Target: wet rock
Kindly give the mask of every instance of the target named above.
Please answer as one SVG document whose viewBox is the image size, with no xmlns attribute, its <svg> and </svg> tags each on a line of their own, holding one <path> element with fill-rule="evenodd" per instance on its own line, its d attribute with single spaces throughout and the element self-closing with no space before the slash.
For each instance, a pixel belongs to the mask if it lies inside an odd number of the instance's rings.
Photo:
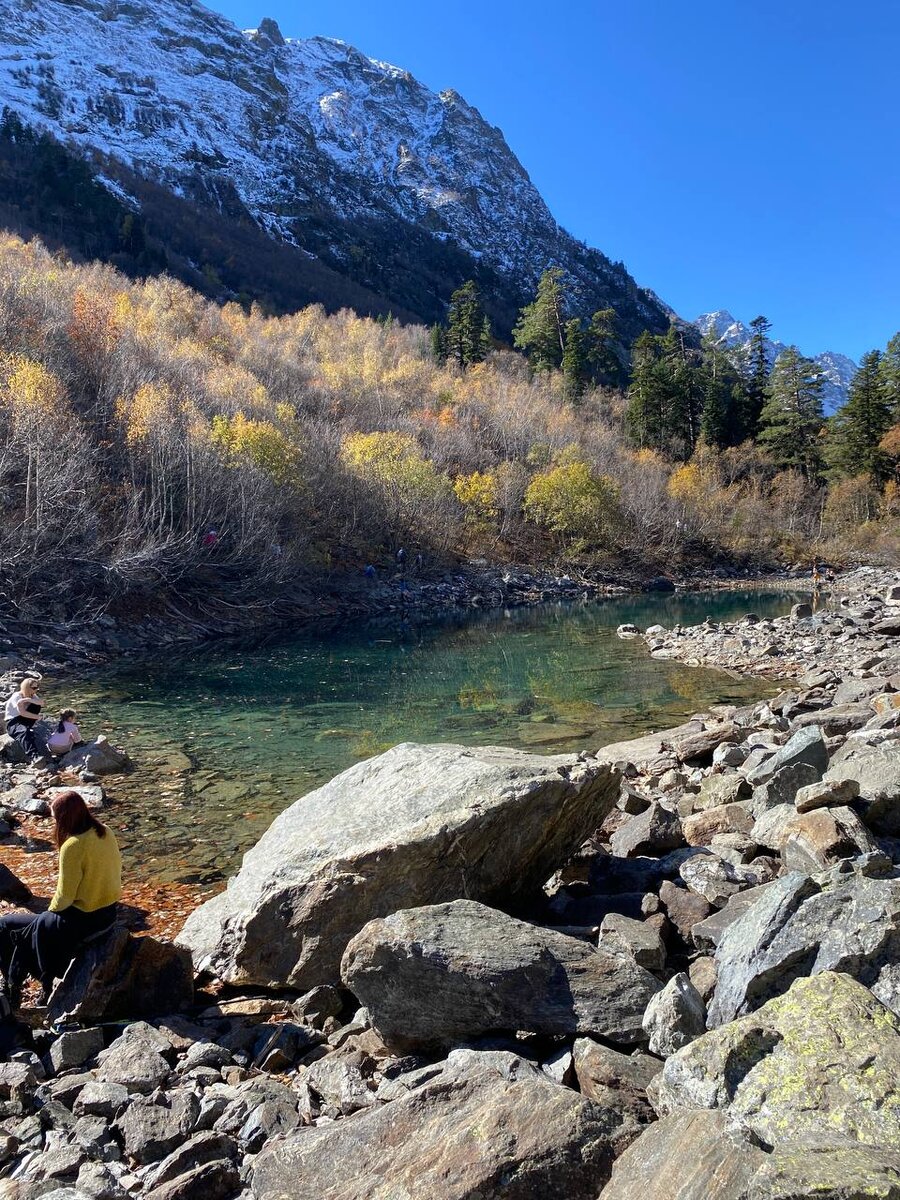
<svg viewBox="0 0 900 1200">
<path fill-rule="evenodd" d="M 149 936 L 134 938 L 126 930 L 117 927 L 106 937 L 91 945 L 77 956 L 48 999 L 48 1010 L 52 1020 L 70 1019 L 85 1023 L 98 1023 L 126 1017 L 149 1017 L 172 1013 L 189 1005 L 193 999 L 193 971 L 190 956 L 185 950 Z"/>
<path fill-rule="evenodd" d="M 368 924 L 348 947 L 341 967 L 345 984 L 368 1010 L 374 1027 L 388 1047 L 398 1052 L 450 1046 L 498 1030 L 523 1030 L 554 1035 L 595 1032 L 614 1041 L 633 1042 L 641 1037 L 640 1020 L 649 998 L 661 987 L 655 978 L 629 958 L 519 921 L 467 900 L 405 911 Z"/>
<path fill-rule="evenodd" d="M 662 1069 L 662 1062 L 646 1054 L 625 1055 L 588 1038 L 575 1039 L 572 1051 L 572 1058 L 579 1091 L 586 1098 L 605 1110 L 613 1129 L 612 1138 L 613 1153 L 618 1156 L 656 1117 L 647 1095 L 647 1088 Z"/>
<path fill-rule="evenodd" d="M 644 1014 L 643 1027 L 649 1038 L 650 1053 L 665 1057 L 675 1053 L 706 1031 L 706 1009 L 702 998 L 686 973 L 681 972 L 672 977 L 662 990 L 651 999 Z"/>
<path fill-rule="evenodd" d="M 613 834 L 610 843 L 614 856 L 631 857 L 645 855 L 657 855 L 676 849 L 684 844 L 681 821 L 677 814 L 658 803 L 653 803 L 646 811 L 632 818 Z"/>
<path fill-rule="evenodd" d="M 740 1119 L 766 1145 L 786 1139 L 826 1133 L 831 1137 L 842 1136 L 870 1146 L 897 1146 L 900 1133 L 900 1022 L 865 987 L 848 975 L 828 971 L 795 981 L 787 994 L 771 1000 L 756 1012 L 710 1032 L 667 1059 L 657 1087 L 656 1106 L 662 1115 L 682 1109 L 727 1109 L 732 1118 Z"/>
<path fill-rule="evenodd" d="M 879 848 L 872 836 L 853 811 L 846 807 L 836 807 L 798 814 L 783 827 L 781 838 L 781 857 L 786 870 L 815 874 L 826 869 L 842 859 L 854 858 L 864 854 L 879 852 Z"/>
<path fill-rule="evenodd" d="M 104 735 L 100 735 L 95 739 L 88 742 L 85 746 L 71 751 L 59 760 L 60 769 L 79 774 L 86 772 L 96 776 L 107 774 L 120 774 L 131 769 L 133 764 L 124 751 L 112 745 Z"/>
<path fill-rule="evenodd" d="M 372 1110 L 349 1121 L 306 1131 L 263 1150 L 253 1165 L 252 1194 L 259 1200 L 375 1200 L 388 1195 L 427 1196 L 432 1200 L 500 1200 L 501 1196 L 563 1195 L 569 1200 L 595 1200 L 612 1164 L 614 1131 L 610 1131 L 608 1113 L 572 1090 L 549 1081 L 538 1068 L 511 1054 L 485 1056 L 471 1051 L 454 1057 L 439 1076 L 389 1105 Z"/>
<path fill-rule="evenodd" d="M 200 907 L 189 918 L 178 940 L 192 951 L 196 968 L 229 981 L 302 988 L 338 982 L 340 958 L 350 939 L 370 919 L 408 906 L 454 899 L 462 893 L 478 900 L 507 904 L 532 893 L 586 840 L 613 807 L 619 791 L 619 772 L 599 762 L 582 763 L 570 757 L 540 757 L 506 749 L 403 745 L 350 769 L 283 812 L 244 860 L 243 866 L 226 891 Z"/>
<path fill-rule="evenodd" d="M 794 872 L 774 881 L 751 907 L 725 930 L 716 949 L 718 981 L 707 1019 L 712 1028 L 759 1008 L 769 998 L 783 994 L 797 977 L 827 971 L 844 971 L 874 990 L 877 996 L 883 987 L 886 1002 L 896 1003 L 895 965 L 900 961 L 900 879 L 871 877 L 843 862 L 816 881 Z"/>
</svg>

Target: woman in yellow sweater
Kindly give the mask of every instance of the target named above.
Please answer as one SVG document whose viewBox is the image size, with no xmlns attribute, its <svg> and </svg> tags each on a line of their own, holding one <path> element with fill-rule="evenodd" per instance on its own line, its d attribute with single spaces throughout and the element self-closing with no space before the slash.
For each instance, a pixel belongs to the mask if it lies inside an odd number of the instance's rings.
<svg viewBox="0 0 900 1200">
<path fill-rule="evenodd" d="M 0 965 L 4 978 L 4 989 L 12 1007 L 18 1007 L 23 982 L 27 975 L 36 975 L 42 986 L 45 1000 L 57 979 L 61 977 L 85 941 L 101 935 L 114 925 L 121 892 L 121 859 L 115 835 L 92 814 L 79 793 L 69 790 L 58 795 L 51 804 L 51 813 L 56 822 L 55 838 L 59 853 L 59 870 L 57 886 L 47 912 L 39 914 L 17 913 L 0 919 Z"/>
</svg>

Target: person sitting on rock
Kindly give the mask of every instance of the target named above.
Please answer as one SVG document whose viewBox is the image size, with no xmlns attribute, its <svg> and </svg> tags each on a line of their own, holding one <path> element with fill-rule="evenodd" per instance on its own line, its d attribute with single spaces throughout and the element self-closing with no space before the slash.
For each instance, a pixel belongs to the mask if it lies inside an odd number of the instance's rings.
<svg viewBox="0 0 900 1200">
<path fill-rule="evenodd" d="M 42 757 L 42 753 L 35 738 L 34 728 L 40 718 L 44 702 L 36 692 L 42 676 L 34 675 L 23 679 L 18 690 L 14 691 L 6 701 L 5 710 L 6 733 L 19 744 L 29 761 Z"/>
<path fill-rule="evenodd" d="M 53 756 L 58 758 L 63 756 L 73 749 L 81 747 L 85 744 L 76 721 L 77 714 L 74 709 L 68 708 L 61 711 L 57 725 L 48 740 L 48 749 Z"/>
<path fill-rule="evenodd" d="M 55 839 L 59 852 L 59 869 L 57 886 L 48 911 L 37 915 L 25 912 L 0 917 L 0 970 L 3 974 L 3 989 L 13 1009 L 20 1007 L 22 987 L 27 976 L 34 975 L 43 988 L 40 1003 L 45 1003 L 57 979 L 61 978 L 83 944 L 107 932 L 115 924 L 121 891 L 121 858 L 115 834 L 91 813 L 81 795 L 72 789 L 57 794 L 51 803 L 51 813 L 55 822 Z"/>
</svg>

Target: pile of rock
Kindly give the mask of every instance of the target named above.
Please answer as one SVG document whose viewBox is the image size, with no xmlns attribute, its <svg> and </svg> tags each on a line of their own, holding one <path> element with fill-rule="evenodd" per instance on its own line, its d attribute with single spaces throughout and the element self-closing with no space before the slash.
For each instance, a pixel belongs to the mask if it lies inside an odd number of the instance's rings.
<svg viewBox="0 0 900 1200">
<path fill-rule="evenodd" d="M 576 757 L 543 758 L 508 750 L 405 745 L 351 769 L 285 811 L 249 855 L 226 891 L 192 913 L 179 939 L 206 994 L 180 1015 L 111 1026 L 104 1011 L 115 974 L 82 962 L 80 982 L 95 998 L 80 1027 L 56 1037 L 42 1032 L 0 1069 L 0 1175 L 18 1184 L 23 1198 L 119 1200 L 129 1195 L 165 1200 L 386 1200 L 501 1200 L 559 1195 L 578 1200 L 773 1200 L 900 1196 L 900 702 L 900 639 L 886 633 L 876 661 L 864 635 L 841 672 L 819 665 L 774 698 L 748 707 L 721 706 L 675 729 Z"/>
</svg>

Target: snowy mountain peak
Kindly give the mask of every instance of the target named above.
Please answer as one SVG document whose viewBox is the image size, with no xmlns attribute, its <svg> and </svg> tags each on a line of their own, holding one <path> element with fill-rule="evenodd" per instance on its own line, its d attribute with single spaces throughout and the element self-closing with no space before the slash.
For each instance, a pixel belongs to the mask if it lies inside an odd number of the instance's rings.
<svg viewBox="0 0 900 1200">
<path fill-rule="evenodd" d="M 652 293 L 636 286 L 626 270 L 562 231 L 502 134 L 453 89 L 434 93 L 402 68 L 370 58 L 347 43 L 327 38 L 287 39 L 275 20 L 265 16 L 255 30 L 240 31 L 223 16 L 189 0 L 0 0 L 0 104 L 90 159 L 97 153 L 183 197 L 249 217 L 270 235 L 321 255 L 339 269 L 366 275 L 360 264 L 358 226 L 384 228 L 388 244 L 420 245 L 422 236 L 452 247 L 499 276 L 507 310 L 519 303 L 548 264 L 566 269 L 587 311 L 612 303 L 629 337 L 644 328 L 665 329 L 668 313 Z M 422 291 L 434 292 L 436 281 L 423 277 Z M 402 234 L 398 222 L 415 227 L 415 237 Z"/>
<path fill-rule="evenodd" d="M 811 357 L 819 366 L 825 378 L 823 393 L 823 407 L 826 415 L 830 415 L 847 401 L 851 381 L 857 369 L 857 364 L 844 355 L 829 350 Z M 748 325 L 736 319 L 725 309 L 699 315 L 693 323 L 704 337 L 712 337 L 717 345 L 723 348 L 737 351 L 739 355 L 747 352 L 753 332 Z M 776 340 L 766 339 L 767 356 L 770 366 L 786 348 L 785 343 Z"/>
</svg>

